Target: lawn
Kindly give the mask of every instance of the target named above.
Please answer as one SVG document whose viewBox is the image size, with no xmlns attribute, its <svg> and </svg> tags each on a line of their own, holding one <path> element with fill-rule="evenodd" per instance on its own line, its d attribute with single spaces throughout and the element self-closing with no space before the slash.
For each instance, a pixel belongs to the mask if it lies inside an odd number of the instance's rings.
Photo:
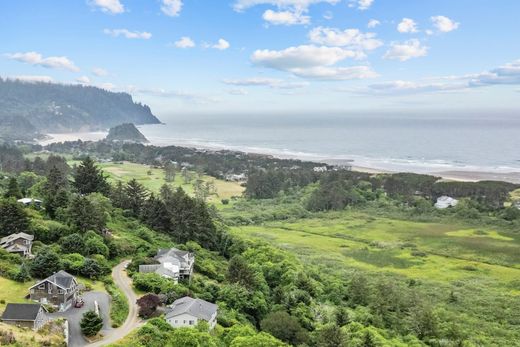
<svg viewBox="0 0 520 347">
<path fill-rule="evenodd" d="M 28 289 L 34 282 L 20 283 L 6 278 L 0 277 L 0 313 L 5 309 L 6 303 L 29 303 L 30 301 L 24 298 L 28 293 Z"/>
<path fill-rule="evenodd" d="M 151 191 L 156 193 L 160 191 L 161 186 L 167 183 L 164 178 L 164 171 L 159 168 L 154 168 L 144 165 L 126 162 L 120 163 L 100 163 L 99 166 L 108 174 L 110 182 L 114 182 L 119 180 L 124 181 L 128 181 L 134 178 Z M 210 181 L 214 183 L 217 193 L 215 196 L 210 197 L 209 201 L 217 205 L 221 205 L 221 199 L 230 199 L 234 196 L 241 196 L 245 189 L 236 182 L 229 182 L 205 175 L 201 177 L 205 182 Z M 192 183 L 185 183 L 182 176 L 179 171 L 175 177 L 175 181 L 170 183 L 173 187 L 182 187 L 188 194 L 193 194 L 193 187 Z M 192 176 L 196 178 L 196 173 L 191 171 Z"/>
<path fill-rule="evenodd" d="M 271 222 L 258 226 L 233 227 L 232 231 L 248 238 L 259 238 L 296 253 L 304 260 L 316 264 L 327 264 L 339 268 L 343 266 L 359 268 L 371 271 L 391 272 L 415 278 L 449 282 L 465 279 L 482 279 L 494 281 L 503 285 L 508 285 L 520 277 L 520 234 L 484 228 L 473 229 L 463 225 L 436 223 L 424 223 L 369 216 L 359 212 L 325 213 L 318 218 L 303 219 L 295 222 Z M 511 293 L 520 294 L 516 288 Z"/>
</svg>

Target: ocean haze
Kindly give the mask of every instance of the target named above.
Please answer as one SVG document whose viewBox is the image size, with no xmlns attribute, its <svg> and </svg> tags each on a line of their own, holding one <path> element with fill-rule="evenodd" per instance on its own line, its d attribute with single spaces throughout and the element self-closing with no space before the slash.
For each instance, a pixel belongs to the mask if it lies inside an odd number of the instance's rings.
<svg viewBox="0 0 520 347">
<path fill-rule="evenodd" d="M 423 114 L 402 113 L 314 114 L 267 114 L 189 115 L 161 116 L 166 125 L 143 126 L 139 128 L 152 143 L 160 145 L 178 145 L 217 149 L 230 149 L 317 160 L 353 160 L 354 165 L 396 171 L 430 172 L 452 170 L 496 171 L 503 172 L 520 170 L 520 117 L 514 113 L 507 112 L 496 114 L 480 113 L 453 114 L 440 112 Z"/>
</svg>

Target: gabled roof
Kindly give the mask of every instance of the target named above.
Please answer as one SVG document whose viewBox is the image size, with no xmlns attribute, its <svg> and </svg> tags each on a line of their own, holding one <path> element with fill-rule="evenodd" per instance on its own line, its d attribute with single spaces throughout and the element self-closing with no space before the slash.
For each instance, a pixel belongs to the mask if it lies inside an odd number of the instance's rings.
<svg viewBox="0 0 520 347">
<path fill-rule="evenodd" d="M 0 239 L 0 244 L 5 243 L 16 240 L 17 239 L 22 238 L 27 240 L 32 241 L 34 240 L 34 236 L 26 233 L 21 232 L 19 233 L 15 233 L 4 237 Z"/>
<path fill-rule="evenodd" d="M 184 297 L 175 301 L 171 306 L 171 310 L 166 314 L 166 318 L 171 318 L 186 313 L 203 320 L 209 321 L 213 315 L 217 312 L 218 306 L 214 304 L 201 299 L 194 299 L 190 297 Z"/>
<path fill-rule="evenodd" d="M 75 277 L 66 272 L 62 270 L 58 272 L 39 282 L 30 288 L 34 288 L 42 283 L 47 281 L 52 283 L 63 289 L 68 289 L 72 287 L 72 285 L 75 281 Z"/>
<path fill-rule="evenodd" d="M 30 304 L 20 303 L 22 304 L 14 303 L 8 303 L 4 312 L 1 318 L 3 320 L 26 321 L 35 321 L 41 308 L 46 309 L 40 304 Z"/>
<path fill-rule="evenodd" d="M 21 198 L 23 199 L 18 199 L 17 202 L 25 204 L 25 205 L 33 203 L 39 204 L 43 202 L 42 201 L 38 199 L 30 198 Z"/>
<path fill-rule="evenodd" d="M 184 257 L 188 256 L 188 258 L 193 257 L 193 254 L 188 251 L 186 251 L 180 250 L 176 248 L 173 248 L 169 249 L 159 249 L 156 256 L 153 258 L 155 259 L 161 262 L 161 263 L 168 262 L 174 263 L 173 259 L 177 259 L 180 262 L 184 262 L 185 264 L 187 259 Z"/>
</svg>

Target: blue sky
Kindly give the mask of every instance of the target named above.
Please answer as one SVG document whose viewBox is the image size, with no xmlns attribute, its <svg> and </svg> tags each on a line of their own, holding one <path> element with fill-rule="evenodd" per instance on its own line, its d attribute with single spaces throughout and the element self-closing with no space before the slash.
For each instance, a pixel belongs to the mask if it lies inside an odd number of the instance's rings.
<svg viewBox="0 0 520 347">
<path fill-rule="evenodd" d="M 518 110 L 520 97 L 520 1 L 512 0 L 178 0 L 20 0 L 0 2 L 0 75 L 4 77 L 95 85 L 116 91 L 128 91 L 138 100 L 148 103 L 157 114 L 221 112 L 275 112 L 383 110 Z"/>
</svg>

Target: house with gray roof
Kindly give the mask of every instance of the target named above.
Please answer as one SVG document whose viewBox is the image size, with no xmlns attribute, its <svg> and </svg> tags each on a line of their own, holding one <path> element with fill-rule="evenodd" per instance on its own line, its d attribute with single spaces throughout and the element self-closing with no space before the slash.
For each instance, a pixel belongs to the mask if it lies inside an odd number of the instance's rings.
<svg viewBox="0 0 520 347">
<path fill-rule="evenodd" d="M 200 320 L 208 322 L 210 329 L 214 328 L 216 324 L 218 306 L 214 304 L 201 299 L 194 299 L 190 297 L 184 297 L 177 300 L 170 306 L 165 316 L 166 321 L 174 328 L 187 327 L 193 327 L 197 325 Z"/>
<path fill-rule="evenodd" d="M 47 310 L 40 304 L 14 303 L 8 303 L 1 317 L 2 322 L 6 324 L 38 330 L 49 321 L 49 317 L 47 315 Z"/>
<path fill-rule="evenodd" d="M 193 271 L 195 259 L 193 253 L 187 251 L 183 251 L 176 248 L 169 249 L 159 249 L 156 256 L 154 258 L 159 264 L 141 265 L 139 267 L 139 272 L 144 273 L 156 273 L 164 277 L 172 279 L 176 282 L 180 279 L 189 279 Z"/>
<path fill-rule="evenodd" d="M 30 287 L 30 299 L 43 304 L 56 306 L 60 312 L 68 310 L 76 300 L 79 290 L 78 283 L 75 277 L 64 271 L 60 271 L 56 273 Z"/>
<path fill-rule="evenodd" d="M 18 254 L 23 257 L 30 257 L 32 256 L 31 252 L 33 240 L 34 240 L 34 236 L 21 232 L 6 236 L 0 239 L 0 247 L 4 249 L 9 253 Z"/>
</svg>

